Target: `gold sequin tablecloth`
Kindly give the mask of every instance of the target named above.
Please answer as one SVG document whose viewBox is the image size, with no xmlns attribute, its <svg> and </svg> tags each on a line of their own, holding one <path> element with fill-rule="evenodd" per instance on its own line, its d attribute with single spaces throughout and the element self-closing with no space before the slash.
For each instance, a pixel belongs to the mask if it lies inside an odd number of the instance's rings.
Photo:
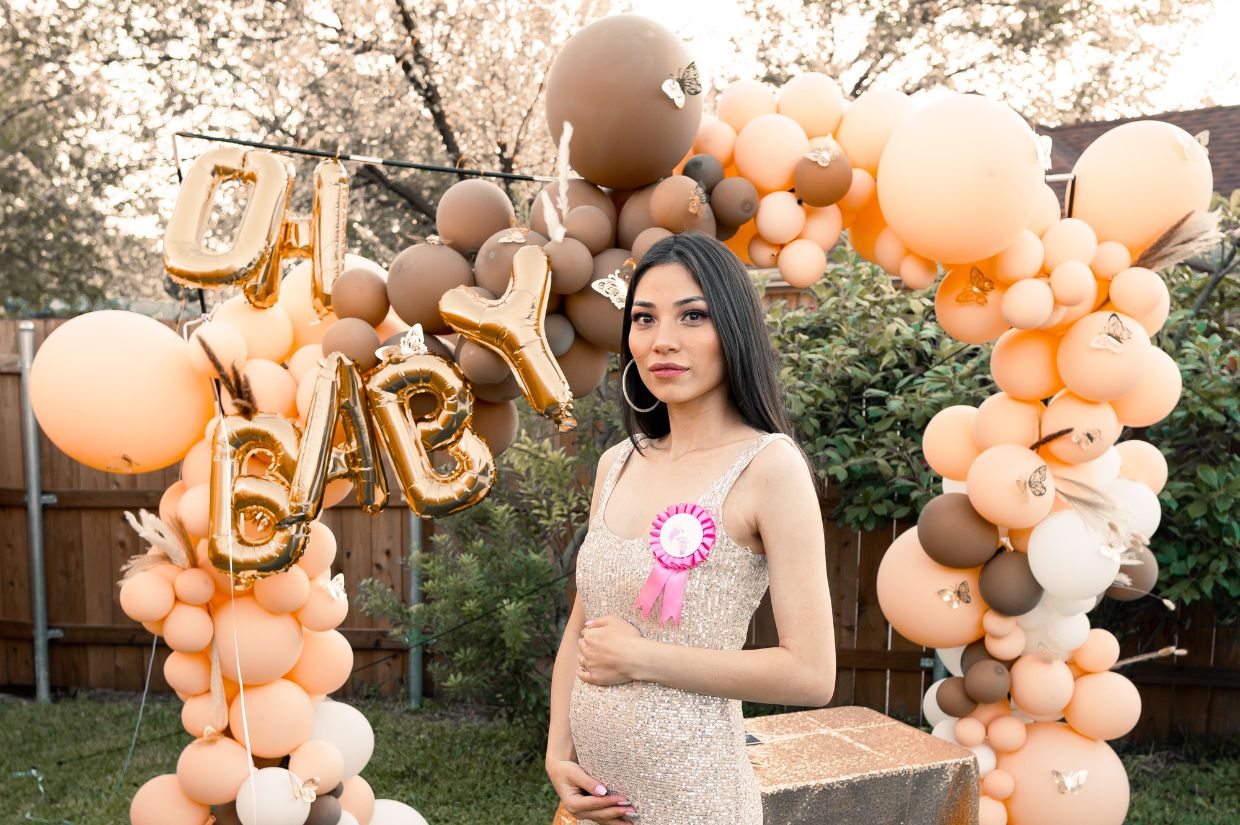
<svg viewBox="0 0 1240 825">
<path fill-rule="evenodd" d="M 745 719 L 746 730 L 760 741 L 747 749 L 762 790 L 765 825 L 972 825 L 978 821 L 978 777 L 976 760 L 971 752 L 863 707 L 841 707 Z M 561 807 L 552 825 L 575 825 L 576 820 Z M 640 825 L 661 825 L 643 821 Z"/>
</svg>

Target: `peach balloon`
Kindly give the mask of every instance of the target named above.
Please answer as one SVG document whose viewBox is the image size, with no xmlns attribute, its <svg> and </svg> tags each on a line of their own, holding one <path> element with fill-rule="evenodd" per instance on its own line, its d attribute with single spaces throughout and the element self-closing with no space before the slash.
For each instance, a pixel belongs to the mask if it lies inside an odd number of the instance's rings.
<svg viewBox="0 0 1240 825">
<path fill-rule="evenodd" d="M 892 134 L 883 151 L 877 175 L 878 197 L 886 220 L 912 252 L 943 262 L 964 263 L 990 258 L 1006 249 L 1022 234 L 1034 214 L 1043 178 L 1035 137 L 1026 121 L 1005 105 L 978 95 L 959 94 L 941 98 L 913 111 Z M 853 110 L 848 111 L 841 126 L 840 143 L 844 143 L 843 130 Z"/>
<path fill-rule="evenodd" d="M 691 149 L 694 154 L 707 154 L 713 157 L 725 168 L 733 163 L 735 141 L 737 136 L 736 130 L 726 122 L 717 118 L 708 119 L 704 117 Z"/>
<path fill-rule="evenodd" d="M 1010 713 L 1011 709 L 1009 702 L 1005 699 L 990 703 L 985 703 L 979 704 L 968 716 L 979 721 L 984 725 L 989 725 L 991 721 L 999 717 Z"/>
<path fill-rule="evenodd" d="M 1050 274 L 1049 283 L 1056 303 L 1067 306 L 1073 306 L 1092 299 L 1096 292 L 1093 273 L 1087 264 L 1077 260 L 1068 260 L 1056 266 Z M 1087 309 L 1093 309 L 1091 304 Z"/>
<path fill-rule="evenodd" d="M 323 499 L 323 507 L 326 509 L 332 507 L 346 499 L 352 491 L 353 487 L 351 482 L 346 478 L 341 478 L 328 482 L 325 488 Z"/>
<path fill-rule="evenodd" d="M 277 758 L 285 756 L 310 739 L 314 714 L 312 702 L 304 690 L 292 681 L 280 679 L 263 685 L 251 686 L 247 681 L 244 694 L 244 709 L 240 695 L 231 704 L 229 710 L 229 727 L 235 737 L 244 744 L 247 734 L 252 754 L 256 756 Z"/>
<path fill-rule="evenodd" d="M 177 767 L 177 778 L 186 795 L 198 803 L 210 805 L 222 805 L 235 800 L 240 786 L 249 775 L 251 764 L 245 748 L 235 740 L 224 736 L 216 736 L 209 739 L 200 738 L 186 746 L 178 758 Z"/>
<path fill-rule="evenodd" d="M 211 446 L 209 441 L 204 439 L 195 443 L 190 449 L 181 463 L 180 481 L 187 487 L 191 487 L 209 482 L 211 461 Z"/>
<path fill-rule="evenodd" d="M 828 206 L 819 208 L 811 207 L 805 207 L 806 216 L 804 225 L 798 238 L 812 241 L 825 251 L 829 250 L 839 241 L 842 230 L 842 216 L 838 205 L 833 204 Z"/>
<path fill-rule="evenodd" d="M 1063 463 L 1078 464 L 1097 459 L 1114 444 L 1120 433 L 1121 427 L 1111 404 L 1083 399 L 1070 392 L 1062 392 L 1050 401 L 1042 418 L 1042 432 L 1047 435 L 1067 429 L 1072 431 L 1049 442 L 1046 446 L 1054 457 Z"/>
<path fill-rule="evenodd" d="M 874 256 L 879 266 L 893 276 L 899 276 L 901 266 L 904 259 L 909 253 L 900 238 L 890 227 L 885 227 L 876 237 L 874 243 Z"/>
<path fill-rule="evenodd" d="M 877 573 L 877 596 L 883 613 L 896 631 L 914 643 L 935 648 L 957 647 L 983 637 L 981 619 L 987 608 L 978 591 L 978 578 L 981 568 L 957 569 L 942 566 L 929 559 L 917 541 L 917 531 L 914 527 L 899 535 L 883 556 Z M 962 594 L 967 589 L 971 601 L 944 598 L 941 593 Z"/>
<path fill-rule="evenodd" d="M 998 387 L 1009 395 L 1019 400 L 1039 400 L 1052 395 L 1064 386 L 1057 364 L 1056 357 L 1060 340 L 1059 336 L 1036 330 L 1010 330 L 1001 336 L 992 349 L 990 361 L 991 372 Z"/>
<path fill-rule="evenodd" d="M 1124 765 L 1111 748 L 1104 742 L 1080 736 L 1067 725 L 1055 722 L 1041 722 L 1028 726 L 1026 745 L 1016 752 L 1000 754 L 997 768 L 1012 774 L 1015 789 L 1006 802 L 1011 825 L 1050 825 L 1087 822 L 1091 825 L 1121 825 L 1128 811 L 1129 785 Z M 1078 788 L 1073 792 L 1062 790 L 1052 771 L 1058 771 L 1064 782 L 1072 781 Z"/>
<path fill-rule="evenodd" d="M 743 128 L 759 116 L 777 113 L 777 105 L 775 93 L 766 85 L 756 80 L 742 80 L 733 83 L 720 94 L 717 103 L 717 113 L 719 120 L 727 124 L 739 134 Z"/>
<path fill-rule="evenodd" d="M 296 564 L 284 571 L 261 579 L 254 584 L 253 591 L 255 599 L 264 610 L 274 614 L 290 613 L 299 609 L 307 600 L 310 590 L 310 582 L 305 570 Z"/>
<path fill-rule="evenodd" d="M 1134 319 L 1120 313 L 1094 312 L 1075 322 L 1064 336 L 1059 346 L 1056 361 L 1059 373 L 1068 388 L 1081 397 L 1096 401 L 1109 401 L 1122 397 L 1135 388 L 1151 364 L 1151 349 L 1148 335 Z"/>
<path fill-rule="evenodd" d="M 760 235 L 755 234 L 750 240 L 748 246 L 748 256 L 754 266 L 761 268 L 772 268 L 776 265 L 780 249 L 778 245 L 771 244 Z"/>
<path fill-rule="evenodd" d="M 898 272 L 905 288 L 918 290 L 928 288 L 933 285 L 938 275 L 938 268 L 934 262 L 913 253 L 907 253 L 900 264 Z"/>
<path fill-rule="evenodd" d="M 1015 716 L 1008 714 L 996 718 L 989 722 L 987 730 L 987 735 L 992 748 L 999 752 L 1010 752 L 1018 750 L 1024 745 L 1026 737 L 1026 723 Z"/>
<path fill-rule="evenodd" d="M 189 605 L 203 605 L 210 601 L 215 592 L 215 584 L 208 573 L 196 567 L 182 570 L 178 573 L 173 583 L 176 596 L 179 601 Z"/>
<path fill-rule="evenodd" d="M 1032 527 L 1049 514 L 1055 498 L 1055 486 L 1043 460 L 1038 454 L 1023 446 L 1008 444 L 998 444 L 981 452 L 969 468 L 967 479 L 967 493 L 973 506 L 982 517 L 997 525 L 1012 528 Z"/>
<path fill-rule="evenodd" d="M 1133 261 L 1131 255 L 1127 248 L 1117 241 L 1104 241 L 1099 243 L 1093 259 L 1090 263 L 1091 268 L 1099 278 L 1109 280 L 1121 271 L 1129 267 Z"/>
<path fill-rule="evenodd" d="M 1128 427 L 1145 427 L 1150 426 L 1166 418 L 1176 406 L 1182 394 L 1182 378 L 1178 365 L 1165 351 L 1152 346 L 1147 371 L 1133 390 L 1111 402 L 1119 422 Z"/>
<path fill-rule="evenodd" d="M 810 137 L 824 136 L 835 132 L 843 115 L 845 104 L 843 93 L 837 81 L 829 76 L 818 72 L 807 72 L 793 77 L 783 84 L 779 92 L 777 106 L 779 113 L 794 119 Z"/>
<path fill-rule="evenodd" d="M 1009 661 L 1020 656 L 1025 649 L 1027 638 L 1023 630 L 1018 627 L 1008 634 L 1000 636 L 988 633 L 985 638 L 985 647 L 987 652 L 996 659 L 1002 661 Z"/>
<path fill-rule="evenodd" d="M 178 503 L 188 486 L 179 480 L 170 484 L 161 497 L 158 509 L 158 515 L 165 524 L 171 524 L 172 518 L 176 515 Z"/>
<path fill-rule="evenodd" d="M 276 680 L 294 666 L 302 651 L 302 627 L 293 616 L 272 614 L 265 610 L 251 596 L 226 602 L 216 610 L 214 618 L 220 663 L 223 674 L 234 681 L 242 681 L 246 686 L 263 684 Z"/>
<path fill-rule="evenodd" d="M 249 359 L 261 359 L 282 363 L 294 349 L 293 325 L 288 314 L 279 304 L 267 309 L 260 309 L 252 306 L 244 295 L 236 295 L 216 307 L 212 315 L 212 321 L 230 324 L 238 329 L 245 338 Z"/>
<path fill-rule="evenodd" d="M 1135 440 L 1118 443 L 1116 448 L 1121 460 L 1119 477 L 1142 482 L 1157 494 L 1164 488 L 1168 477 L 1168 467 L 1166 459 L 1158 448 L 1148 442 Z"/>
<path fill-rule="evenodd" d="M 865 170 L 854 167 L 851 185 L 843 197 L 836 204 L 840 209 L 854 213 L 858 213 L 872 203 L 877 190 L 875 181 L 871 173 Z"/>
<path fill-rule="evenodd" d="M 323 632 L 336 628 L 346 617 L 349 605 L 347 598 L 337 598 L 325 584 L 312 582 L 309 596 L 306 602 L 296 613 L 297 620 L 308 630 Z"/>
<path fill-rule="evenodd" d="M 356 819 L 359 825 L 368 825 L 373 815 L 376 799 L 373 791 L 367 781 L 362 776 L 358 775 L 343 781 L 343 792 L 339 798 L 342 809 L 353 815 Z"/>
<path fill-rule="evenodd" d="M 156 572 L 148 570 L 125 579 L 120 588 L 119 600 L 121 608 L 128 617 L 137 622 L 153 622 L 163 620 L 175 604 L 175 595 L 171 583 L 163 576 Z"/>
<path fill-rule="evenodd" d="M 780 250 L 777 263 L 781 277 L 790 285 L 799 288 L 810 287 L 821 279 L 826 269 L 826 254 L 822 248 L 813 241 L 801 238 L 793 241 Z"/>
<path fill-rule="evenodd" d="M 874 90 L 863 93 L 845 109 L 836 133 L 836 139 L 841 144 L 854 168 L 861 168 L 873 175 L 877 172 L 884 149 L 896 128 L 906 121 L 913 113 L 915 105 L 907 95 L 895 90 Z"/>
<path fill-rule="evenodd" d="M 1044 270 L 1049 273 L 1066 261 L 1074 261 L 1088 265 L 1096 254 L 1098 242 L 1096 234 L 1090 225 L 1077 218 L 1064 218 L 1050 225 L 1042 235 L 1042 242 L 1044 250 Z"/>
<path fill-rule="evenodd" d="M 1145 120 L 1125 123 L 1103 134 L 1084 150 L 1074 166 L 1075 182 L 1074 215 L 1092 225 L 1101 240 L 1116 240 L 1136 255 L 1184 215 L 1191 212 L 1205 212 L 1209 207 L 1214 185 L 1207 151 L 1186 131 L 1169 123 Z"/>
<path fill-rule="evenodd" d="M 276 305 L 288 315 L 293 336 L 292 349 L 298 350 L 310 345 L 319 345 L 326 331 L 339 319 L 330 311 L 323 317 L 319 316 L 313 306 L 311 281 L 312 275 L 310 261 L 301 261 L 282 278 L 280 294 Z"/>
<path fill-rule="evenodd" d="M 343 758 L 339 749 L 328 741 L 317 739 L 310 739 L 291 753 L 288 769 L 291 773 L 304 780 L 316 779 L 320 793 L 324 794 L 340 785 L 343 777 Z"/>
<path fill-rule="evenodd" d="M 193 367 L 185 340 L 162 323 L 132 312 L 105 310 L 78 315 L 51 331 L 36 352 L 30 378 L 30 400 L 41 428 L 51 441 L 74 460 L 105 472 L 128 474 L 155 471 L 179 461 L 199 438 L 214 408 L 210 381 Z"/>
<path fill-rule="evenodd" d="M 758 234 L 765 240 L 775 246 L 781 246 L 788 243 L 797 237 L 804 227 L 806 215 L 795 195 L 789 192 L 772 192 L 761 199 L 756 217 Z"/>
<path fill-rule="evenodd" d="M 206 692 L 210 689 L 210 659 L 206 653 L 187 653 L 176 651 L 170 653 L 164 663 L 163 670 L 165 679 L 173 690 L 179 693 L 192 696 Z"/>
<path fill-rule="evenodd" d="M 972 436 L 978 409 L 967 405 L 956 405 L 942 409 L 933 416 L 924 430 L 922 440 L 923 453 L 927 462 L 934 471 L 946 478 L 962 480 L 968 475 L 969 468 L 980 452 Z"/>
<path fill-rule="evenodd" d="M 242 374 L 248 381 L 260 412 L 271 413 L 291 418 L 297 417 L 296 393 L 298 385 L 289 372 L 277 363 L 264 359 L 250 358 L 241 370 Z M 229 393 L 222 391 L 222 398 L 226 409 L 230 414 L 238 412 Z"/>
<path fill-rule="evenodd" d="M 1003 803 L 987 795 L 980 795 L 978 802 L 978 825 L 1007 825 L 1008 821 L 1007 810 Z"/>
<path fill-rule="evenodd" d="M 1096 739 L 1106 740 L 1117 739 L 1131 732 L 1139 720 L 1142 706 L 1140 695 L 1134 684 L 1122 674 L 1110 671 L 1082 675 L 1077 681 L 1072 699 L 1064 710 L 1065 720 L 1076 730 L 1083 735 Z"/>
<path fill-rule="evenodd" d="M 1044 184 L 1037 194 L 1034 214 L 1027 226 L 1030 231 L 1040 237 L 1055 223 L 1061 219 L 1062 209 L 1058 196 L 1050 186 Z"/>
<path fill-rule="evenodd" d="M 177 652 L 194 653 L 204 650 L 211 642 L 213 635 L 213 622 L 207 610 L 202 607 L 177 602 L 163 621 L 163 635 L 170 648 Z"/>
<path fill-rule="evenodd" d="M 213 719 L 215 711 L 213 700 L 209 692 L 202 692 L 185 700 L 181 710 L 181 724 L 188 734 L 196 738 L 204 736 L 208 726 L 213 726 L 218 723 L 225 729 L 227 728 L 227 717 L 226 708 L 222 719 Z"/>
<path fill-rule="evenodd" d="M 341 688 L 349 677 L 354 661 L 353 651 L 347 639 L 336 630 L 318 632 L 306 630 L 304 634 L 304 645 L 302 655 L 295 666 L 288 673 L 286 677 L 298 683 L 310 694 L 330 694 Z"/>
<path fill-rule="evenodd" d="M 1111 281 L 1108 296 L 1112 304 L 1121 312 L 1134 317 L 1148 314 L 1154 311 L 1163 303 L 1165 294 L 1169 298 L 1167 285 L 1157 273 L 1142 267 L 1129 267 L 1114 275 Z"/>
<path fill-rule="evenodd" d="M 1040 278 L 1030 278 L 1012 283 L 1003 294 L 1000 304 L 1001 316 L 1005 323 L 1018 329 L 1036 329 L 1049 320 L 1055 307 L 1056 296 L 1046 281 Z"/>
<path fill-rule="evenodd" d="M 987 634 L 997 637 L 1003 637 L 1009 635 L 1019 628 L 1018 627 L 1015 617 L 1006 615 L 990 610 L 983 616 L 983 625 Z"/>
<path fill-rule="evenodd" d="M 875 251 L 874 247 L 878 236 L 886 227 L 881 211 L 876 202 L 872 203 L 855 216 L 849 228 L 849 242 L 855 252 L 865 260 L 876 263 Z"/>
<path fill-rule="evenodd" d="M 1002 443 L 1029 446 L 1039 440 L 1041 431 L 1040 423 L 1044 408 L 1039 402 L 1016 399 L 1003 392 L 998 392 L 989 397 L 979 405 L 972 432 L 974 441 L 980 450 Z"/>
<path fill-rule="evenodd" d="M 307 374 L 316 373 L 323 355 L 321 344 L 315 344 L 305 345 L 295 351 L 288 361 L 288 371 L 295 381 L 300 383 Z"/>
<path fill-rule="evenodd" d="M 1021 656 L 1011 667 L 1011 698 L 1020 709 L 1032 715 L 1043 716 L 1059 714 L 1072 698 L 1074 682 L 1070 671 L 1065 662 L 1057 660 L 1047 661 L 1035 653 Z"/>
<path fill-rule="evenodd" d="M 964 717 L 956 720 L 954 731 L 957 743 L 964 747 L 974 747 L 984 742 L 986 733 L 986 727 L 981 721 L 970 717 Z"/>
<path fill-rule="evenodd" d="M 130 825 L 205 825 L 211 818 L 210 807 L 192 800 L 183 790 L 175 774 L 167 774 L 154 777 L 141 786 L 131 801 L 129 813 Z"/>
<path fill-rule="evenodd" d="M 328 571 L 336 556 L 337 546 L 335 535 L 327 525 L 319 521 L 311 522 L 309 535 L 306 547 L 297 564 L 311 579 L 315 578 Z"/>
<path fill-rule="evenodd" d="M 189 355 L 194 368 L 210 379 L 218 377 L 218 372 L 207 355 L 204 347 L 209 347 L 219 361 L 226 369 L 233 365 L 238 368 L 247 361 L 248 353 L 246 340 L 238 328 L 223 322 L 207 321 L 196 328 L 189 338 Z"/>
<path fill-rule="evenodd" d="M 1110 670 L 1117 662 L 1120 654 L 1120 645 L 1114 634 L 1102 628 L 1091 628 L 1085 642 L 1073 652 L 1073 661 L 1083 671 L 1089 673 L 1097 673 Z"/>
<path fill-rule="evenodd" d="M 972 264 L 951 269 L 939 284 L 935 300 L 936 319 L 947 333 L 958 340 L 970 343 L 983 343 L 994 340 L 1004 333 L 1009 326 L 1003 315 L 1002 306 L 1006 287 L 996 284 Z"/>
<path fill-rule="evenodd" d="M 177 515 L 188 533 L 194 537 L 206 537 L 209 531 L 210 487 L 209 483 L 201 483 L 187 489 L 178 502 Z"/>
<path fill-rule="evenodd" d="M 808 138 L 799 124 L 791 118 L 780 114 L 763 114 L 756 117 L 739 130 L 734 149 L 735 161 L 738 171 L 759 189 L 769 192 L 785 189 L 792 185 L 794 171 L 801 158 L 809 149 Z"/>
<path fill-rule="evenodd" d="M 1023 229 L 1011 244 L 993 258 L 991 270 L 996 281 L 1007 284 L 1034 277 L 1041 271 L 1044 259 L 1044 247 L 1038 236 L 1028 229 Z"/>
<path fill-rule="evenodd" d="M 982 780 L 981 788 L 984 794 L 993 799 L 1002 801 L 1010 796 L 1016 786 L 1011 774 L 996 768 L 986 775 Z M 1005 821 L 1006 819 L 1006 808 L 1005 810 Z"/>
<path fill-rule="evenodd" d="M 1157 305 L 1147 313 L 1134 316 L 1137 321 L 1148 335 L 1152 336 L 1162 329 L 1169 316 L 1170 310 L 1170 294 L 1165 288 L 1159 291 Z M 1105 308 L 1118 309 L 1113 303 L 1108 302 Z"/>
</svg>

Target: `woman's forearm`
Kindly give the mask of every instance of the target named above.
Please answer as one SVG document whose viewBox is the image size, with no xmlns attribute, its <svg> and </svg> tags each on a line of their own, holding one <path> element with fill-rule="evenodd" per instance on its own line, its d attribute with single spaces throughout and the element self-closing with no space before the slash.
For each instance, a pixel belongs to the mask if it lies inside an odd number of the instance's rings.
<svg viewBox="0 0 1240 825">
<path fill-rule="evenodd" d="M 822 706 L 830 701 L 835 685 L 835 659 L 833 650 L 799 654 L 783 647 L 743 650 L 717 650 L 669 644 L 644 639 L 636 646 L 631 675 L 634 680 L 650 681 L 686 691 L 748 701 L 799 706 Z"/>
<path fill-rule="evenodd" d="M 583 621 L 578 610 L 574 609 L 571 613 L 553 665 L 552 675 L 550 716 L 546 757 L 548 761 L 564 760 L 576 762 L 576 754 L 572 738 L 568 715 L 571 696 L 575 680 L 577 661 L 577 640 L 580 635 L 580 625 Z"/>
</svg>

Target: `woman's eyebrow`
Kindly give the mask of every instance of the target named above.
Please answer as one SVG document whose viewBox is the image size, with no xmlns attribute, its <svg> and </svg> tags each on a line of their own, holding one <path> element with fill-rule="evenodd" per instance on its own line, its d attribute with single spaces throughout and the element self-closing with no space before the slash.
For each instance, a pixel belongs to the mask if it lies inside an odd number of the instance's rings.
<svg viewBox="0 0 1240 825">
<path fill-rule="evenodd" d="M 706 302 L 705 296 L 695 295 L 697 296 L 686 297 L 674 302 L 673 306 L 677 307 L 697 301 Z M 653 302 L 645 301 L 634 301 L 633 307 L 653 308 L 656 306 Z"/>
</svg>

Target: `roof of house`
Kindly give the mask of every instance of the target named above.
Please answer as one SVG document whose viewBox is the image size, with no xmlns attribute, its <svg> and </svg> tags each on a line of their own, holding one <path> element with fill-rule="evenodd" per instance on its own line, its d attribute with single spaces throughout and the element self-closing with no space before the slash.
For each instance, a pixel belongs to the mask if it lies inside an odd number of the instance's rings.
<svg viewBox="0 0 1240 825">
<path fill-rule="evenodd" d="M 1085 122 L 1056 127 L 1039 127 L 1037 131 L 1052 138 L 1052 173 L 1068 173 L 1084 149 L 1102 134 L 1121 124 L 1136 120 L 1155 120 L 1174 124 L 1194 136 L 1206 130 L 1209 134 L 1208 151 L 1214 178 L 1214 190 L 1226 195 L 1240 188 L 1240 106 L 1232 105 L 1158 114 L 1100 122 Z"/>
</svg>

